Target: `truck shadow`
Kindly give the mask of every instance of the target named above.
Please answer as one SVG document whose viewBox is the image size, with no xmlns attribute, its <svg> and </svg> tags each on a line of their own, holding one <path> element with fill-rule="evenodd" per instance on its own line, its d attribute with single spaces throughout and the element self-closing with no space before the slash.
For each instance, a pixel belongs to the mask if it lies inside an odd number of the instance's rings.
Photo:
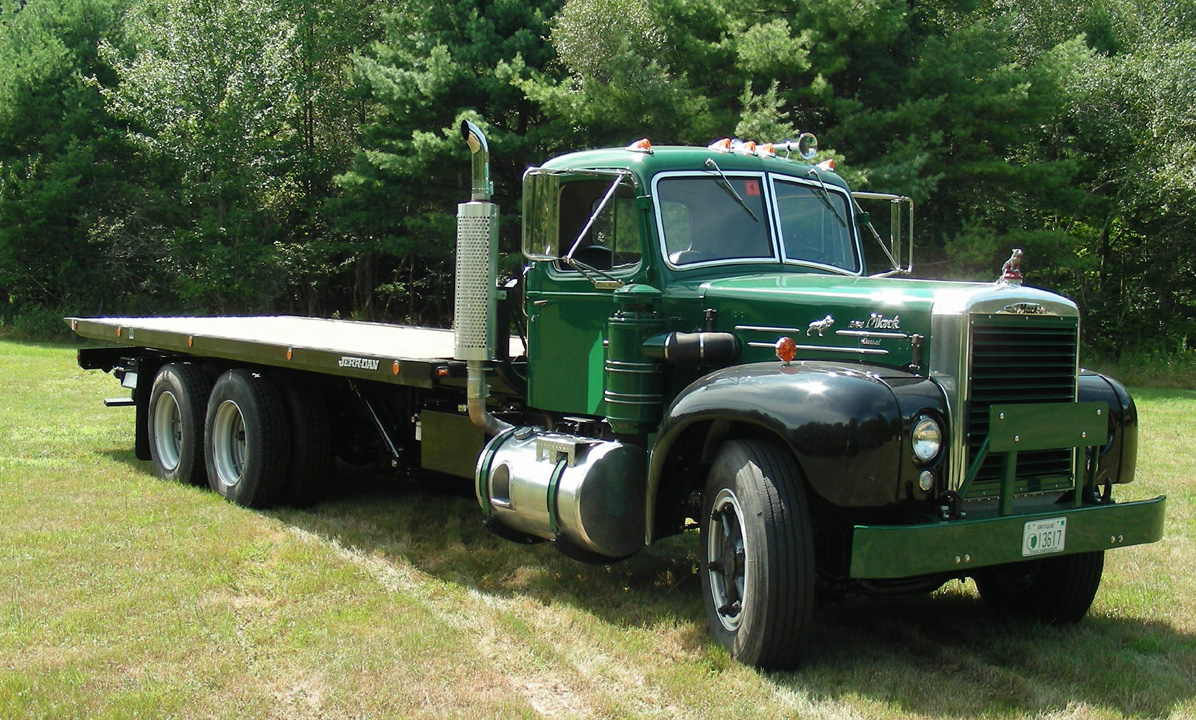
<svg viewBox="0 0 1196 720">
<path fill-rule="evenodd" d="M 1163 623 L 1123 617 L 1093 615 L 1077 626 L 1055 628 L 998 617 L 978 600 L 971 585 L 957 580 L 932 596 L 884 600 L 855 597 L 820 609 L 809 662 L 794 673 L 763 673 L 761 678 L 781 689 L 814 699 L 869 698 L 928 717 L 1043 716 L 1090 707 L 1096 716 L 1167 717 L 1196 697 L 1196 638 Z M 606 566 L 587 565 L 565 558 L 548 544 L 525 547 L 495 537 L 482 527 L 477 506 L 465 485 L 433 491 L 391 481 L 356 478 L 342 484 L 334 497 L 310 510 L 284 510 L 271 513 L 291 525 L 352 548 L 488 594 L 574 606 L 615 627 L 647 627 L 664 622 L 693 629 L 679 634 L 686 653 L 717 653 L 708 638 L 698 576 L 696 532 L 663 541 L 625 561 Z"/>
</svg>

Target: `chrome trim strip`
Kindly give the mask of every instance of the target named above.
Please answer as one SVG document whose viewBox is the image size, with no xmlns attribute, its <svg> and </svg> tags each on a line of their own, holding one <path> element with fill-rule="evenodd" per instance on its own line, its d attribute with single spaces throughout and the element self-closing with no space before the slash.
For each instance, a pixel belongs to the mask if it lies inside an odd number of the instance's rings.
<svg viewBox="0 0 1196 720">
<path fill-rule="evenodd" d="M 844 353 L 862 355 L 888 355 L 889 351 L 885 349 L 863 348 L 851 348 L 832 346 L 800 345 L 795 345 L 796 350 L 821 352 Z M 776 347 L 774 343 L 760 342 L 749 342 L 748 346 L 754 348 L 767 348 L 772 349 Z"/>
<path fill-rule="evenodd" d="M 910 335 L 905 333 L 895 332 L 882 332 L 859 330 L 837 330 L 835 335 L 865 338 L 882 339 L 909 339 Z"/>
<path fill-rule="evenodd" d="M 793 334 L 798 334 L 803 331 L 797 328 L 778 327 L 758 326 L 738 325 L 733 328 L 737 331 L 765 332 L 770 333 Z"/>
</svg>

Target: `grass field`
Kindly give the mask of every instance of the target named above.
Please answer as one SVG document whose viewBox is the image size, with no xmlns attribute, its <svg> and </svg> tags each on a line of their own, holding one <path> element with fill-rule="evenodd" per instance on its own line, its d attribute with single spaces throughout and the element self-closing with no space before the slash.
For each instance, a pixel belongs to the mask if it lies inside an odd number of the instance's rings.
<svg viewBox="0 0 1196 720">
<path fill-rule="evenodd" d="M 1166 537 L 1158 544 L 1108 552 L 1104 582 L 1089 618 L 1076 627 L 1052 628 L 1000 620 L 983 610 L 970 583 L 952 583 L 931 597 L 887 602 L 854 599 L 822 610 L 811 663 L 795 674 L 766 674 L 736 665 L 708 640 L 695 571 L 693 538 L 678 538 L 613 567 L 580 566 L 545 546 L 526 548 L 493 538 L 481 528 L 473 501 L 403 483 L 346 475 L 334 499 L 307 511 L 250 512 L 231 505 L 208 491 L 161 482 L 132 453 L 132 409 L 105 409 L 99 400 L 122 393 L 110 376 L 76 369 L 71 348 L 0 341 L 0 692 L 0 718 L 403 718 L 407 717 L 900 718 L 1196 718 L 1196 391 L 1137 390 L 1143 436 L 1137 482 L 1120 490 L 1124 500 L 1170 495 Z"/>
</svg>

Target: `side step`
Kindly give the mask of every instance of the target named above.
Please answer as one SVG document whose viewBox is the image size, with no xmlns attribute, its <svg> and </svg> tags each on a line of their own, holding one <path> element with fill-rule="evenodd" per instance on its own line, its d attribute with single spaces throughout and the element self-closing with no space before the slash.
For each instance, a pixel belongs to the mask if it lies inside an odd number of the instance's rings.
<svg viewBox="0 0 1196 720">
<path fill-rule="evenodd" d="M 128 397 L 117 397 L 113 398 L 107 398 L 103 401 L 106 407 L 131 407 L 136 405 L 134 398 Z"/>
</svg>

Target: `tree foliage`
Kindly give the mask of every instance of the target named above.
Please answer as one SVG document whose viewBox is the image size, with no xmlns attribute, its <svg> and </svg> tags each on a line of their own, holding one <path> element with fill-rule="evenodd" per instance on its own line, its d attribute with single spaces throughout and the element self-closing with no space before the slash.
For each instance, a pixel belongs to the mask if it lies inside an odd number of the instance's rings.
<svg viewBox="0 0 1196 720">
<path fill-rule="evenodd" d="M 517 267 L 519 177 L 525 168 L 559 152 L 650 138 L 657 143 L 706 143 L 726 135 L 778 141 L 812 130 L 856 186 L 907 193 L 918 202 L 921 268 L 926 275 L 988 279 L 1013 245 L 1027 249 L 1029 282 L 1075 296 L 1085 309 L 1088 340 L 1108 350 L 1129 346 L 1182 347 L 1196 331 L 1192 278 L 1196 226 L 1196 0 L 1129 0 L 745 0 L 382 0 L 4 0 L 0 7 L 0 282 L 3 316 L 39 309 L 220 312 L 278 310 L 429 323 L 448 322 L 454 204 L 468 196 L 469 162 L 457 125 L 468 116 L 489 132 L 497 200 L 504 209 L 503 246 Z"/>
</svg>

